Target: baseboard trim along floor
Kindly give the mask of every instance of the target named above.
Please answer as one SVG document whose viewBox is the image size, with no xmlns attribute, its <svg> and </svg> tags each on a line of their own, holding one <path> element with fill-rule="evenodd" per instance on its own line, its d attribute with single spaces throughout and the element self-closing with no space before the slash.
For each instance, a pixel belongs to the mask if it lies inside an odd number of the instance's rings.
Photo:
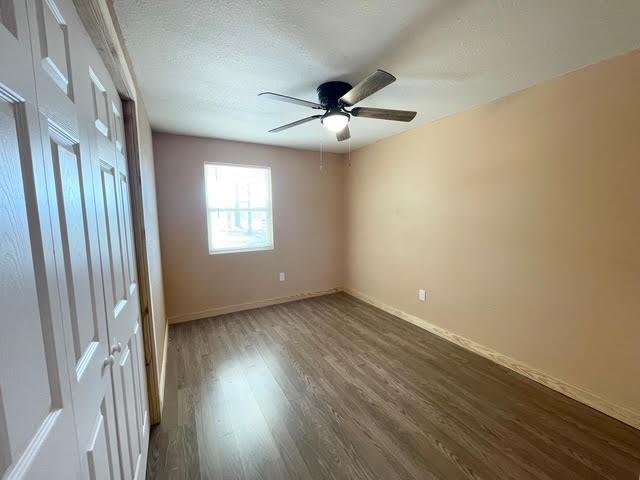
<svg viewBox="0 0 640 480">
<path fill-rule="evenodd" d="M 256 301 L 219 307 L 214 308 L 197 312 L 168 317 L 168 323 L 173 324 L 208 318 L 231 313 L 284 303 L 336 293 L 342 290 L 341 288 L 333 288 L 326 290 L 308 292 Z"/>
<path fill-rule="evenodd" d="M 609 416 L 640 430 L 640 414 L 610 402 L 579 387 L 567 383 L 535 369 L 519 361 L 498 352 L 464 337 L 432 324 L 423 319 L 388 305 L 375 298 L 361 292 L 343 287 L 342 291 L 356 298 L 419 327 L 449 341 L 529 378 L 570 398 L 587 405 Z"/>
</svg>

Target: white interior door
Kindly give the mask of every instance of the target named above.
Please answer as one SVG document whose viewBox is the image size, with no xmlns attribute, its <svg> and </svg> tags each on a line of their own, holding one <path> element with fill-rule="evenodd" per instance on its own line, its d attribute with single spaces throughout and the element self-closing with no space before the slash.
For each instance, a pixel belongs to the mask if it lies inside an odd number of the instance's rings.
<svg viewBox="0 0 640 480">
<path fill-rule="evenodd" d="M 141 332 L 120 100 L 106 70 L 79 19 L 71 0 L 0 0 L 0 60 L 3 68 L 0 77 L 1 181 L 1 210 L 0 298 L 12 314 L 2 318 L 0 382 L 0 472 L 11 478 L 144 478 L 149 426 Z"/>
<path fill-rule="evenodd" d="M 94 194 L 93 169 L 94 161 L 90 145 L 89 113 L 92 102 L 88 64 L 93 47 L 77 17 L 73 3 L 63 0 L 34 0 L 28 2 L 32 40 L 33 59 L 45 166 L 49 175 L 49 198 L 51 222 L 53 226 L 59 286 L 64 322 L 67 361 L 70 378 L 82 472 L 88 478 L 121 478 L 116 429 L 116 415 L 110 375 L 111 364 L 102 281 Z"/>
<path fill-rule="evenodd" d="M 94 101 L 93 120 L 93 144 L 98 166 L 97 175 L 101 197 L 97 200 L 100 232 L 103 276 L 109 336 L 114 360 L 112 371 L 114 392 L 117 409 L 117 422 L 123 478 L 141 478 L 145 473 L 149 426 L 149 421 L 139 300 L 132 231 L 128 173 L 125 150 L 122 106 L 106 73 L 97 68 L 91 72 Z"/>
<path fill-rule="evenodd" d="M 44 157 L 36 98 L 27 8 L 24 0 L 1 0 L 0 5 L 0 303 L 2 307 L 0 343 L 0 475 L 4 478 L 81 478 L 79 457 L 66 353 L 64 321 L 58 288 L 54 242 L 49 215 L 47 188 L 50 183 Z"/>
</svg>

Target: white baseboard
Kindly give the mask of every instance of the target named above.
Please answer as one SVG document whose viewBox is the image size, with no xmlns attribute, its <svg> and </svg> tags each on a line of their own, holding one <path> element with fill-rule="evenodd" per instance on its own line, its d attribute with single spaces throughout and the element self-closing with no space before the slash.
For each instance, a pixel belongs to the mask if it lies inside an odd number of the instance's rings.
<svg viewBox="0 0 640 480">
<path fill-rule="evenodd" d="M 352 296 L 389 313 L 466 349 L 480 355 L 552 389 L 635 428 L 640 430 L 640 414 L 618 405 L 612 403 L 582 388 L 567 383 L 535 369 L 519 361 L 477 343 L 464 337 L 432 324 L 425 320 L 390 306 L 366 294 L 347 288 L 341 290 Z"/>
<path fill-rule="evenodd" d="M 298 300 L 326 295 L 339 292 L 342 288 L 331 288 L 333 289 L 302 293 L 288 296 L 272 298 L 268 299 L 226 306 L 218 307 L 202 311 L 169 317 L 168 320 L 169 324 L 173 324 L 217 316 L 225 314 L 258 308 L 272 305 L 290 302 Z"/>
</svg>

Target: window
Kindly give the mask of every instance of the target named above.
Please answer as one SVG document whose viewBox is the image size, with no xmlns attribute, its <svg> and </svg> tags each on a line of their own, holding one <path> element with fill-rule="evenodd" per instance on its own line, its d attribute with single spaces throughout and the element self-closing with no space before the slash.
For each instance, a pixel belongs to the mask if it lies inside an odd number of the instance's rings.
<svg viewBox="0 0 640 480">
<path fill-rule="evenodd" d="M 213 254 L 273 249 L 273 240 L 270 167 L 239 166 L 235 165 L 205 163 L 205 172 L 209 253 Z"/>
</svg>

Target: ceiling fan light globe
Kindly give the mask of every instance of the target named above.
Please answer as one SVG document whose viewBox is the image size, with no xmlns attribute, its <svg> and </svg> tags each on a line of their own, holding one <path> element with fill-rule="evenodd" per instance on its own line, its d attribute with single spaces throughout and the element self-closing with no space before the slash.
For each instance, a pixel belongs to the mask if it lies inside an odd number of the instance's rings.
<svg viewBox="0 0 640 480">
<path fill-rule="evenodd" d="M 339 132 L 345 128 L 349 122 L 349 116 L 343 113 L 332 113 L 322 117 L 321 121 L 324 127 L 328 130 L 335 133 Z"/>
</svg>

